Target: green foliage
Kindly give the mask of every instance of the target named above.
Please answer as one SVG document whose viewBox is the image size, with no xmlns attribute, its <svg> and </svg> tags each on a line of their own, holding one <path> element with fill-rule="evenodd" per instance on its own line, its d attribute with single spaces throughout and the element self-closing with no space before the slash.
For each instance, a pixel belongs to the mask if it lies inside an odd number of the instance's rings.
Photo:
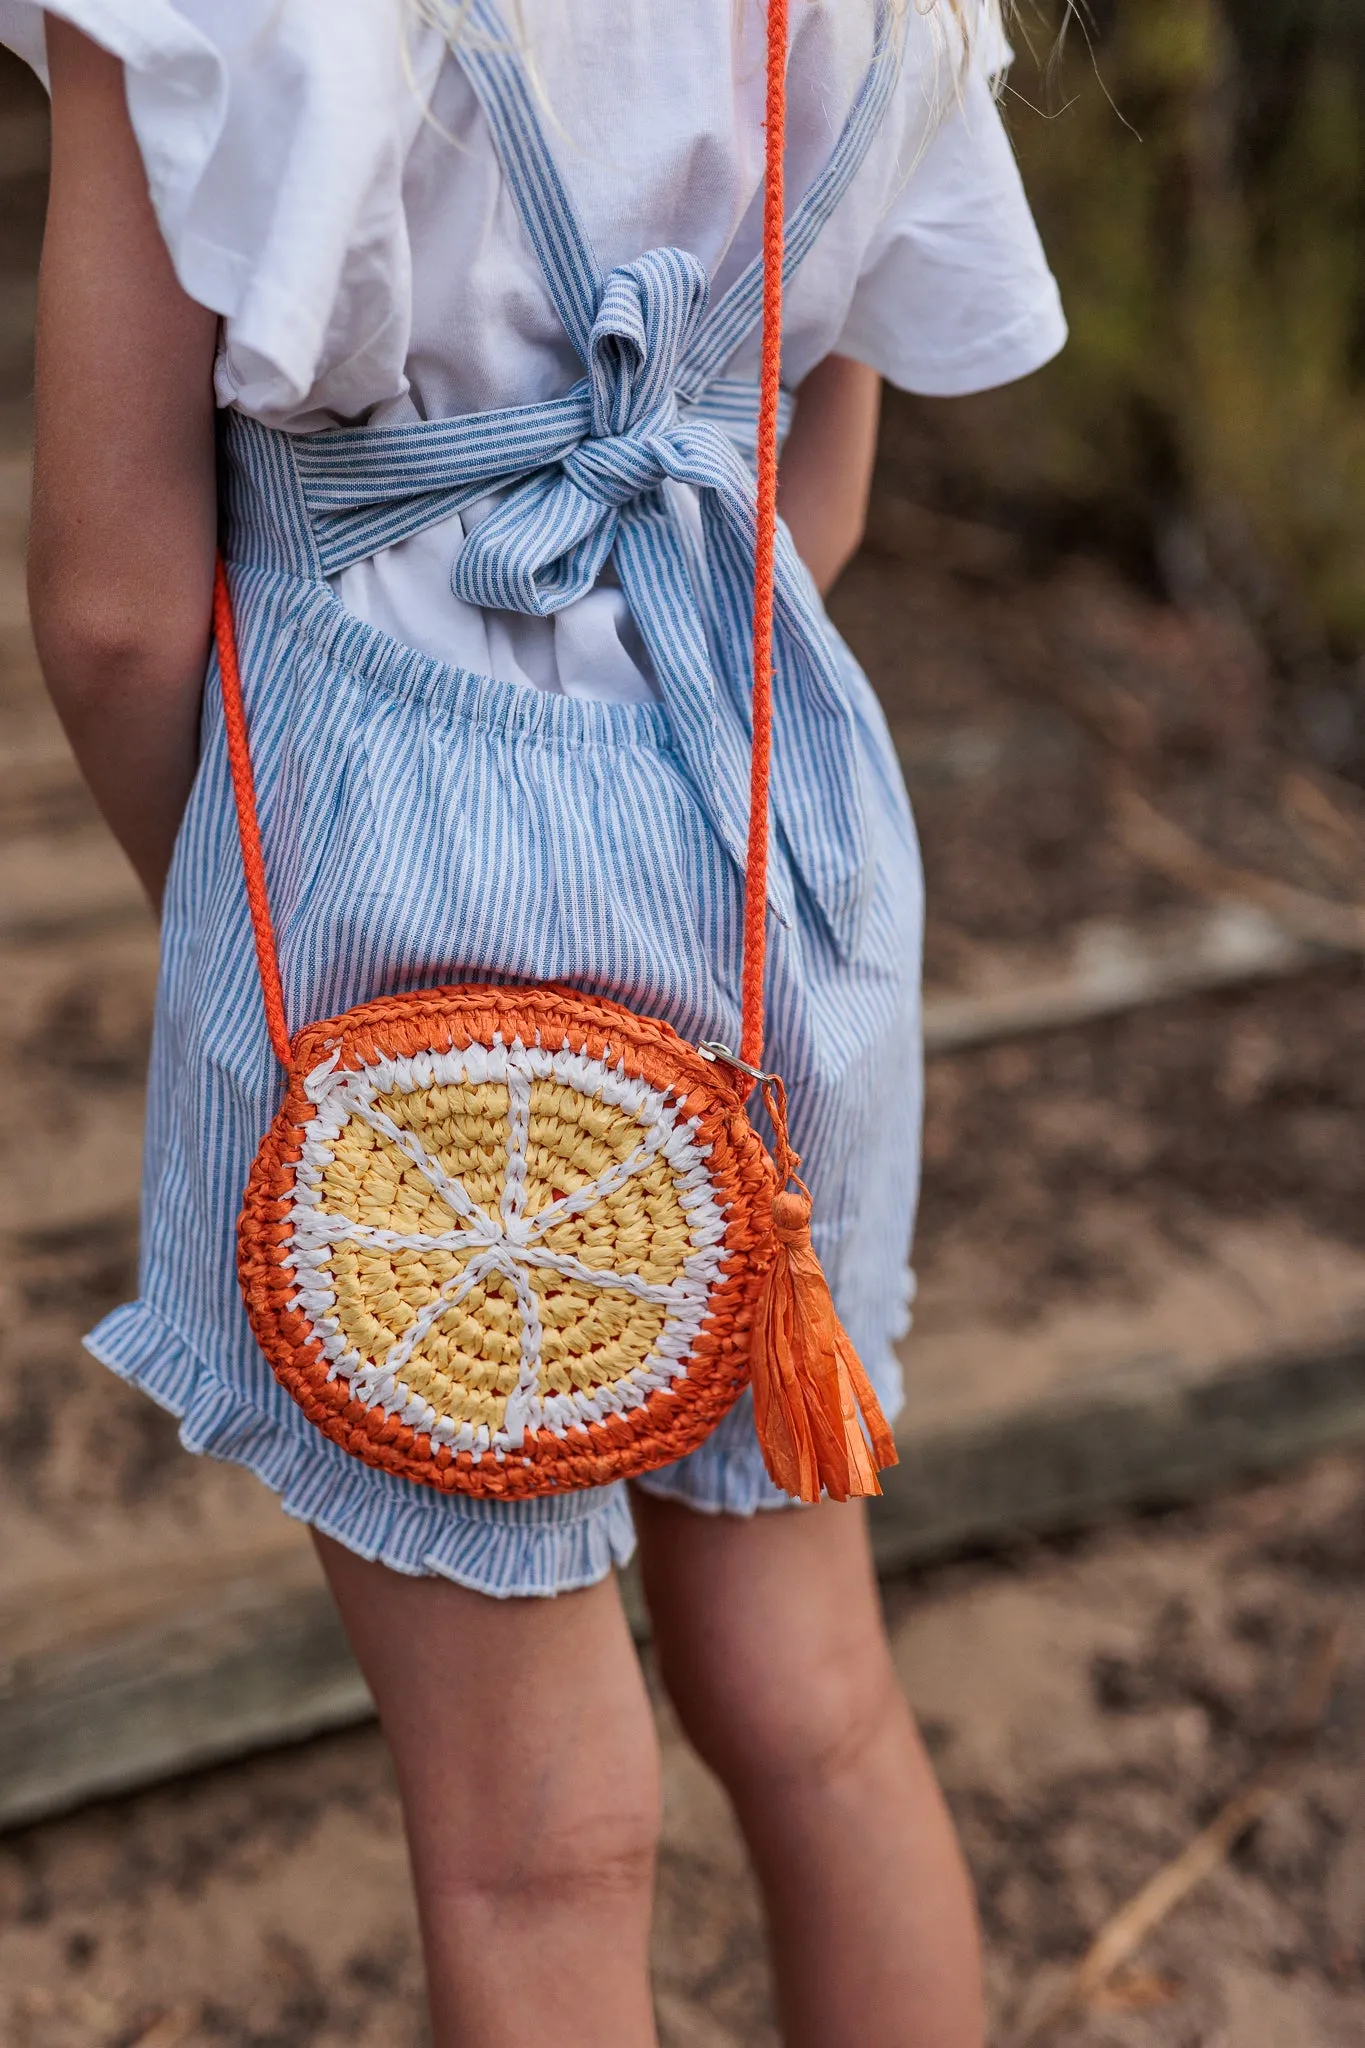
<svg viewBox="0 0 1365 2048">
<path fill-rule="evenodd" d="M 1153 547 L 1180 522 L 1200 532 L 1215 570 L 1280 637 L 1340 662 L 1365 648 L 1365 36 L 1365 0 L 1113 0 L 1072 18 L 1060 40 L 1061 0 L 1047 0 L 1018 18 L 1006 112 L 1073 327 L 1068 353 L 1023 390 L 988 403 L 963 438 L 978 492 Z"/>
</svg>

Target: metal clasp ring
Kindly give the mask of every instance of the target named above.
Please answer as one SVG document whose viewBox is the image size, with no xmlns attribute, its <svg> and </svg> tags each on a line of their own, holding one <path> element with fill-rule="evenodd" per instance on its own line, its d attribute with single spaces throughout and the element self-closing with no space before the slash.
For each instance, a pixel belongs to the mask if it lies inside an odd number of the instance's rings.
<svg viewBox="0 0 1365 2048">
<path fill-rule="evenodd" d="M 729 1065 L 760 1084 L 776 1081 L 780 1077 L 775 1073 L 765 1072 L 746 1062 L 722 1043 L 711 1041 L 699 1044 L 697 1049 L 701 1057 L 712 1063 L 723 1063 Z"/>
</svg>

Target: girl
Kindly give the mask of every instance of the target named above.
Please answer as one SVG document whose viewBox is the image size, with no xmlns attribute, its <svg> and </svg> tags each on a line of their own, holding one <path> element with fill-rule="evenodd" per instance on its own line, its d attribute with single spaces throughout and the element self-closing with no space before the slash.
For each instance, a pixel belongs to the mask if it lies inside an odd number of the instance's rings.
<svg viewBox="0 0 1365 2048">
<path fill-rule="evenodd" d="M 766 1898 L 783 2035 L 792 2048 L 980 2048 L 982 2025 L 972 1904 L 953 1834 L 892 1673 L 858 1504 L 780 1511 L 745 1399 L 688 1456 L 622 1483 L 494 1500 L 419 1484 L 316 1427 L 255 1347 L 234 1274 L 234 1223 L 255 1150 L 281 1095 L 238 846 L 221 698 L 203 684 L 216 550 L 227 560 L 274 926 L 284 1015 L 301 1022 L 413 986 L 557 982 L 618 1000 L 696 1042 L 737 1043 L 748 710 L 730 612 L 760 345 L 747 290 L 762 223 L 765 10 L 758 1 L 443 0 L 62 0 L 2 0 L 0 32 L 50 79 L 53 177 L 40 292 L 31 608 L 47 680 L 92 788 L 164 920 L 144 1195 L 142 1297 L 92 1334 L 94 1353 L 180 1415 L 187 1446 L 250 1465 L 310 1527 L 394 1750 L 412 1852 L 436 2042 L 628 2048 L 654 2040 L 645 1960 L 659 1799 L 650 1709 L 610 1573 L 639 1545 L 660 1670 L 685 1729 L 732 1796 Z M 791 661 L 779 660 L 767 973 L 768 1061 L 786 1074 L 826 1273 L 884 1410 L 895 1413 L 916 1170 L 920 879 L 909 813 L 882 717 L 817 602 L 860 539 L 883 375 L 920 393 L 974 390 L 1030 372 L 1062 343 L 1062 318 L 989 91 L 1001 49 L 972 5 L 796 0 L 788 50 L 786 387 L 799 396 L 781 464 L 781 512 L 809 578 L 778 549 Z M 358 1254 L 345 1284 L 352 1320 L 391 1314 L 371 1375 L 403 1351 L 435 1441 L 522 1446 L 511 1408 L 534 1308 L 489 1284 L 473 1342 L 444 1285 L 377 1307 Z M 362 1157 L 414 1203 L 466 1196 L 390 1122 Z M 509 409 L 556 450 L 533 461 L 475 454 Z M 550 1327 L 544 1411 L 592 1317 Z M 710 449 L 716 476 L 678 480 L 682 447 Z"/>
</svg>

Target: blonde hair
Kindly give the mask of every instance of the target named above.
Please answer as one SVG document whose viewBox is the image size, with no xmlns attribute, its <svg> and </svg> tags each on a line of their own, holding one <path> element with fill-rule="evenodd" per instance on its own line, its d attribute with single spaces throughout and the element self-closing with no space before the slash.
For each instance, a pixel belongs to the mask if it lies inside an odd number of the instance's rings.
<svg viewBox="0 0 1365 2048">
<path fill-rule="evenodd" d="M 1015 10 L 1015 0 L 886 0 L 894 15 L 903 17 L 912 10 L 923 18 L 950 18 L 957 43 L 956 81 L 959 86 L 970 68 L 978 39 L 1003 42 L 1006 20 Z M 451 47 L 462 42 L 475 48 L 494 40 L 470 22 L 474 0 L 403 0 L 405 55 L 408 59 L 407 30 L 414 21 L 434 30 Z M 534 94 L 551 123 L 558 129 L 551 100 L 539 71 L 524 16 L 524 0 L 502 0 L 507 12 L 510 37 L 525 62 Z M 737 16 L 749 5 L 762 4 L 762 0 L 733 0 Z M 998 93 L 1004 76 L 991 80 Z M 1073 0 L 1066 0 L 1066 13 L 1070 14 Z M 874 6 L 878 0 L 863 0 L 863 5 Z"/>
<path fill-rule="evenodd" d="M 1012 0 L 946 0 L 912 0 L 916 10 L 925 15 L 946 11 L 954 18 L 966 49 L 970 50 L 973 39 L 979 29 L 1003 28 L 1005 15 L 1012 10 Z M 411 12 L 452 42 L 464 39 L 479 40 L 479 32 L 471 29 L 469 21 L 473 0 L 406 0 Z M 522 0 L 509 0 L 512 36 L 523 51 L 527 46 Z M 901 12 L 911 0 L 890 0 L 892 7 Z M 738 11 L 745 6 L 747 0 L 734 0 Z"/>
</svg>

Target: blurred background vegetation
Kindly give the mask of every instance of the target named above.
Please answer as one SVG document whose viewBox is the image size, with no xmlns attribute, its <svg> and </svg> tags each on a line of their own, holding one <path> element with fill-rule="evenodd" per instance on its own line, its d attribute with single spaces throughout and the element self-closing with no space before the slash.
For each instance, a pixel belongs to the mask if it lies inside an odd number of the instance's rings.
<svg viewBox="0 0 1365 2048">
<path fill-rule="evenodd" d="M 1066 22 L 1063 0 L 1020 0 L 1012 31 L 1018 57 L 1007 88 L 1007 116 L 1072 324 L 1072 343 L 1060 361 L 1021 388 L 947 405 L 894 398 L 887 423 L 882 480 L 945 511 L 1013 529 L 1041 553 L 1101 550 L 1181 605 L 1235 607 L 1255 633 L 1269 664 L 1282 740 L 1337 772 L 1365 782 L 1365 131 L 1365 0 L 1081 0 Z"/>
</svg>

